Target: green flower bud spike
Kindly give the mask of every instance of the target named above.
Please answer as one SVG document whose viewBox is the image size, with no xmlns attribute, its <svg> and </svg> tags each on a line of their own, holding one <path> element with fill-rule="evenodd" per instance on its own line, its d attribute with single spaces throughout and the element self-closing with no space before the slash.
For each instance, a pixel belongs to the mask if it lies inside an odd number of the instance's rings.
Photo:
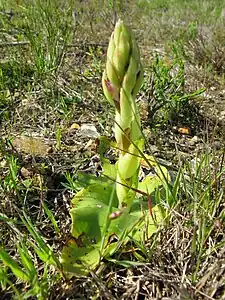
<svg viewBox="0 0 225 300">
<path fill-rule="evenodd" d="M 143 68 L 141 64 L 139 50 L 130 30 L 120 19 L 116 24 L 114 31 L 111 36 L 108 47 L 107 56 L 106 69 L 103 74 L 102 81 L 103 90 L 106 98 L 115 108 L 115 136 L 118 148 L 120 149 L 120 155 L 117 164 L 117 177 L 116 190 L 120 208 L 129 211 L 136 194 L 132 188 L 137 188 L 140 163 L 140 156 L 137 147 L 143 152 L 144 142 L 140 126 L 140 118 L 135 99 L 143 81 Z"/>
</svg>

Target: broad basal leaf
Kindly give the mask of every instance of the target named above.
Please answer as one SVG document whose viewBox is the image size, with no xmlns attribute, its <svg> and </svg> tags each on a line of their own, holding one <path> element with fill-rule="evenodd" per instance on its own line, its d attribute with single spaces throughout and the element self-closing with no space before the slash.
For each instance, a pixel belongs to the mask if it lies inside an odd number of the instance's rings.
<svg viewBox="0 0 225 300">
<path fill-rule="evenodd" d="M 154 206 L 151 212 L 155 218 L 153 219 L 149 209 L 147 201 L 140 204 L 140 199 L 136 199 L 133 204 L 130 213 L 124 211 L 118 218 L 110 219 L 111 212 L 118 212 L 118 201 L 113 184 L 105 181 L 103 183 L 99 177 L 99 183 L 95 183 L 79 191 L 73 199 L 72 202 L 73 207 L 70 212 L 72 220 L 72 231 L 71 229 L 72 239 L 66 245 L 63 250 L 61 260 L 63 268 L 66 273 L 81 275 L 86 275 L 99 264 L 101 257 L 109 257 L 119 250 L 121 246 L 129 241 L 129 236 L 136 240 L 141 241 L 151 236 L 158 229 L 158 225 L 162 220 L 162 215 L 159 206 Z M 148 192 L 153 192 L 158 186 L 161 181 L 157 176 L 157 180 L 147 180 L 143 183 L 141 188 Z"/>
<path fill-rule="evenodd" d="M 63 269 L 68 273 L 70 273 L 80 275 L 86 275 L 93 269 L 97 266 L 100 260 L 100 257 L 99 250 L 89 246 L 85 247 L 79 247 L 73 239 L 71 239 L 63 249 L 62 254 L 61 260 L 63 265 Z"/>
</svg>

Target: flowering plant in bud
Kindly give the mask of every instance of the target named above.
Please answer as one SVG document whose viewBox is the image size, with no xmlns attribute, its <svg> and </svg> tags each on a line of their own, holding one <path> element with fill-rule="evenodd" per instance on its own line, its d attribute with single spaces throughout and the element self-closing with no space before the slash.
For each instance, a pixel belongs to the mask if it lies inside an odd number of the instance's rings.
<svg viewBox="0 0 225 300">
<path fill-rule="evenodd" d="M 117 183 L 116 190 L 121 209 L 125 209 L 129 210 L 135 196 L 135 191 L 131 188 L 136 188 L 138 183 L 138 176 L 140 164 L 140 160 L 139 149 L 143 151 L 144 141 L 142 135 L 140 123 L 140 118 L 135 99 L 143 81 L 143 68 L 141 63 L 139 50 L 136 42 L 129 28 L 119 19 L 116 25 L 109 42 L 107 53 L 107 57 L 106 68 L 103 74 L 102 83 L 104 93 L 109 102 L 115 107 L 115 136 L 118 148 L 120 149 L 120 156 L 117 165 Z"/>
<path fill-rule="evenodd" d="M 140 60 L 139 50 L 130 30 L 122 21 L 118 21 L 112 34 L 108 47 L 106 68 L 102 78 L 103 89 L 106 97 L 115 109 L 115 131 L 116 145 L 104 137 L 100 137 L 97 143 L 105 177 L 96 177 L 91 174 L 77 172 L 77 185 L 78 191 L 72 200 L 72 208 L 70 212 L 72 221 L 71 234 L 74 239 L 68 242 L 63 249 L 61 259 L 64 273 L 86 275 L 98 265 L 103 257 L 109 258 L 117 251 L 121 245 L 128 242 L 130 237 L 139 242 L 148 237 L 157 230 L 157 223 L 162 220 L 164 211 L 161 207 L 156 205 L 152 208 L 150 194 L 158 187 L 164 183 L 168 173 L 162 167 L 158 168 L 157 174 L 146 177 L 142 182 L 138 182 L 138 178 L 141 158 L 144 146 L 144 141 L 140 125 L 140 118 L 135 99 L 143 80 L 143 70 Z M 117 163 L 113 165 L 104 155 L 110 145 L 121 150 Z M 148 202 L 143 203 L 141 210 L 134 202 L 138 203 L 138 196 L 148 196 Z M 157 169 L 158 165 L 153 158 L 145 156 L 147 161 Z M 115 240 L 111 241 L 111 236 L 117 236 Z M 116 179 L 116 185 L 112 184 Z"/>
</svg>

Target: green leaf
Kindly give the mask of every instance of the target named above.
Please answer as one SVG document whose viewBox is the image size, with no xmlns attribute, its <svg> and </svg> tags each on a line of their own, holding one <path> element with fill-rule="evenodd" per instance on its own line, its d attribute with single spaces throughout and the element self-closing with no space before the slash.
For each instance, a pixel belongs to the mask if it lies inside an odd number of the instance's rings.
<svg viewBox="0 0 225 300">
<path fill-rule="evenodd" d="M 131 233 L 132 238 L 138 241 L 143 241 L 149 239 L 158 229 L 162 224 L 164 218 L 161 209 L 160 205 L 155 205 L 151 210 L 151 214 L 147 207 L 143 208 L 143 211 L 137 210 L 132 212 L 132 216 L 133 215 L 140 218 L 138 219 L 140 220 L 138 224 Z"/>
<path fill-rule="evenodd" d="M 145 266 L 147 264 L 145 263 L 135 262 L 124 260 L 118 261 L 120 260 L 112 259 L 106 259 L 109 261 L 114 263 L 115 264 L 120 265 L 126 268 L 141 266 Z"/>
<path fill-rule="evenodd" d="M 82 189 L 80 188 L 85 188 L 91 185 L 95 184 L 99 184 L 101 181 L 101 184 L 106 185 L 110 184 L 109 183 L 109 181 L 105 176 L 105 178 L 103 177 L 102 176 L 100 181 L 99 177 L 93 176 L 95 175 L 84 173 L 86 172 L 79 171 L 77 174 L 77 188 Z"/>
<path fill-rule="evenodd" d="M 141 211 L 140 205 L 140 201 L 136 199 L 131 209 L 131 213 L 123 212 L 120 217 L 111 220 L 109 216 L 112 212 L 118 211 L 118 200 L 115 193 L 114 185 L 103 185 L 100 178 L 98 183 L 93 184 L 78 192 L 72 201 L 73 207 L 70 212 L 72 220 L 72 228 L 71 232 L 73 237 L 63 249 L 61 260 L 64 272 L 69 273 L 73 273 L 79 275 L 84 275 L 88 274 L 90 270 L 94 269 L 100 261 L 101 257 L 110 258 L 121 246 L 129 241 L 130 237 L 135 240 L 143 240 L 152 234 L 157 231 L 157 226 L 154 222 L 149 213 L 148 207 L 147 203 L 143 203 Z M 160 211 L 156 205 L 152 210 L 158 224 L 162 219 Z"/>
<path fill-rule="evenodd" d="M 52 265 L 57 266 L 59 265 L 54 255 L 53 251 L 49 248 L 48 251 L 46 249 L 42 249 L 36 246 L 35 244 L 31 243 L 32 246 L 34 250 L 38 256 L 44 263 L 48 263 Z"/>
<path fill-rule="evenodd" d="M 11 257 L 5 250 L 1 249 L 0 250 L 0 257 L 4 264 L 10 268 L 14 274 L 15 276 L 24 281 L 29 281 L 29 277 L 27 273 L 20 268 L 20 267 L 15 260 L 11 258 Z"/>
<path fill-rule="evenodd" d="M 110 226 L 113 222 L 110 222 L 109 215 L 111 211 L 115 211 L 118 204 L 116 196 L 112 198 L 111 197 L 112 193 L 114 193 L 114 185 L 107 185 L 102 184 L 99 178 L 99 183 L 91 185 L 87 188 L 82 190 L 76 194 L 72 201 L 74 207 L 70 212 L 72 220 L 72 228 L 71 232 L 75 242 L 69 244 L 64 247 L 61 260 L 63 265 L 64 271 L 76 273 L 80 275 L 86 274 L 100 262 L 100 250 L 102 247 L 102 240 L 104 240 L 106 245 L 108 243 L 109 237 L 112 233 L 119 234 L 124 231 L 124 225 L 119 225 L 121 220 L 118 221 L 118 227 Z M 111 198 L 111 202 L 112 208 L 109 210 L 109 204 Z M 108 228 L 105 227 L 108 223 Z"/>
<path fill-rule="evenodd" d="M 7 266 L 4 266 L 4 269 L 2 264 L 1 263 L 0 268 L 0 281 L 7 281 L 8 277 L 7 272 Z"/>
<path fill-rule="evenodd" d="M 148 175 L 150 176 L 146 176 L 144 180 L 141 182 L 139 182 L 138 187 L 139 190 L 145 192 L 147 194 L 151 195 L 158 187 L 162 185 L 162 181 L 158 176 L 154 175 Z"/>
<path fill-rule="evenodd" d="M 7 270 L 7 266 L 4 267 L 0 265 L 0 283 L 1 289 L 2 287 L 4 291 L 7 287 L 8 284 L 12 289 L 14 292 L 16 296 L 16 299 L 21 300 L 22 300 L 22 298 L 19 292 L 15 287 L 14 283 L 11 282 L 8 278 Z"/>
<path fill-rule="evenodd" d="M 68 273 L 70 273 L 82 275 L 86 275 L 99 264 L 100 260 L 100 254 L 98 250 L 93 247 L 83 247 L 79 248 L 77 244 L 71 239 L 63 249 L 61 259 L 61 261 L 63 265 L 64 270 Z"/>
<path fill-rule="evenodd" d="M 166 167 L 163 166 L 158 164 L 156 167 L 156 171 L 158 176 L 162 181 L 163 182 L 167 184 L 167 183 L 171 181 L 171 179 L 168 171 Z"/>
<path fill-rule="evenodd" d="M 95 208 L 97 208 L 101 209 L 101 207 L 102 203 L 106 205 L 110 204 L 109 203 L 109 201 L 112 191 L 113 191 L 114 183 L 110 182 L 102 182 L 102 178 L 95 182 L 97 183 L 92 184 L 86 188 L 78 192 L 72 200 L 72 204 L 74 208 L 75 206 L 77 210 L 79 208 L 89 207 L 93 207 L 93 205 L 92 201 L 95 201 Z M 116 207 L 118 206 L 118 202 L 117 198 L 114 198 L 112 205 L 112 206 Z"/>
<path fill-rule="evenodd" d="M 60 234 L 60 231 L 57 223 L 53 214 L 48 208 L 45 202 L 42 203 L 42 204 L 46 214 L 52 223 L 54 227 L 55 232 L 58 234 Z"/>
<path fill-rule="evenodd" d="M 101 164 L 103 164 L 102 169 L 103 167 L 103 175 L 112 179 L 112 180 L 116 180 L 116 169 L 115 165 L 110 163 L 109 160 L 106 159 L 102 159 L 103 163 Z"/>
<path fill-rule="evenodd" d="M 34 239 L 35 240 L 35 244 L 32 242 L 30 242 L 30 243 L 41 260 L 47 263 L 47 262 L 55 266 L 59 266 L 59 262 L 57 258 L 54 254 L 52 249 L 50 247 L 44 240 L 39 232 L 34 226 L 31 221 L 23 211 L 24 217 L 21 216 L 21 219 L 27 228 L 31 235 Z"/>
<path fill-rule="evenodd" d="M 31 258 L 25 245 L 21 243 L 21 245 L 19 244 L 17 245 L 18 251 L 19 252 L 21 261 L 23 265 L 32 276 L 36 275 L 37 273 L 34 265 Z"/>
</svg>

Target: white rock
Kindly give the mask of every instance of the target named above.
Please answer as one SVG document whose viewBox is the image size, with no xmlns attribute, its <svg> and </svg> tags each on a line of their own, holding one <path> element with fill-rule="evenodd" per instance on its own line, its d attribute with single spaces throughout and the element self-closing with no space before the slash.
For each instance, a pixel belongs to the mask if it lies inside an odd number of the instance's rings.
<svg viewBox="0 0 225 300">
<path fill-rule="evenodd" d="M 100 135 L 97 130 L 95 126 L 92 124 L 82 124 L 79 131 L 82 136 L 83 137 L 96 138 L 100 136 Z"/>
<path fill-rule="evenodd" d="M 199 138 L 196 136 L 195 136 L 190 140 L 190 144 L 193 145 L 199 141 Z"/>
</svg>

